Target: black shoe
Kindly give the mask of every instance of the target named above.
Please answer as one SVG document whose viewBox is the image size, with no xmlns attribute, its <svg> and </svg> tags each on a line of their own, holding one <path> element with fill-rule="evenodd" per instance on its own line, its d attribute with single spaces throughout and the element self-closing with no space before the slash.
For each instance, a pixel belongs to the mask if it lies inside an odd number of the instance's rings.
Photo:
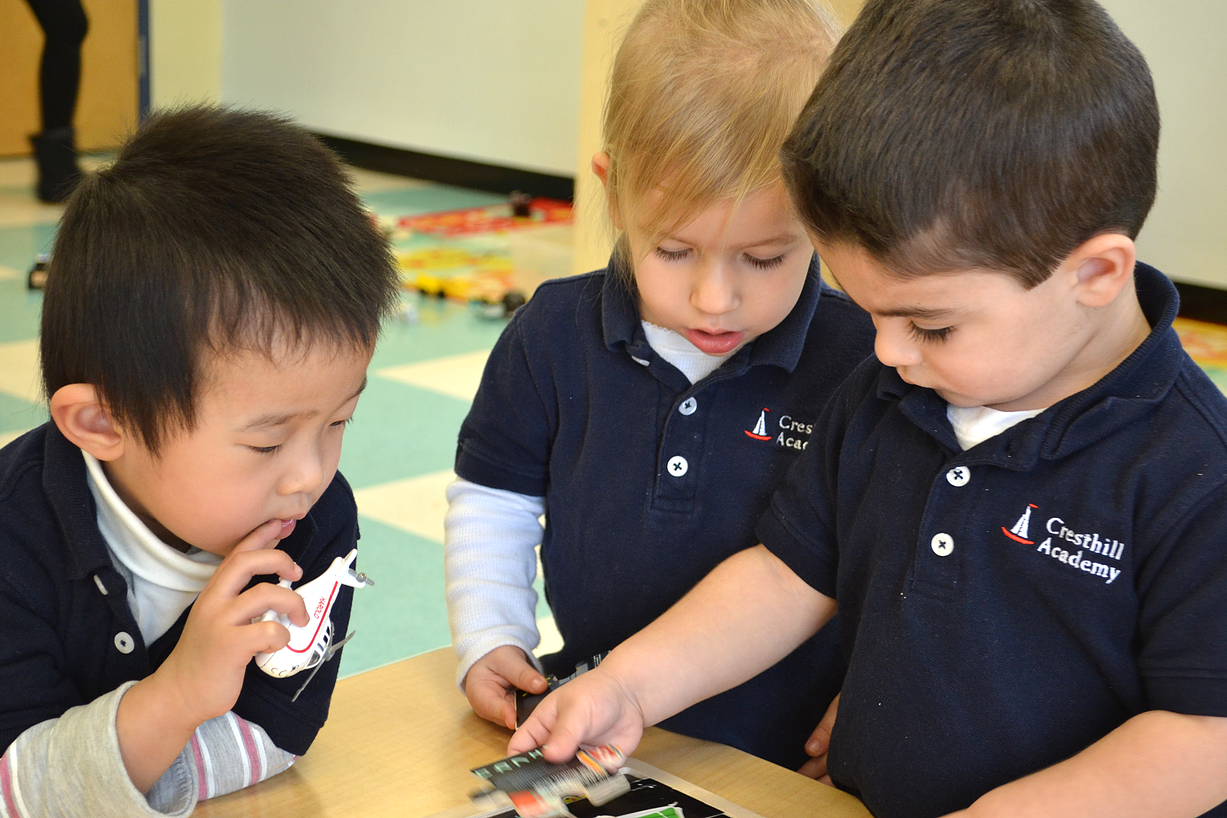
<svg viewBox="0 0 1227 818">
<path fill-rule="evenodd" d="M 81 177 L 81 171 L 77 164 L 77 156 L 74 141 L 74 134 L 72 128 L 57 128 L 39 135 L 29 137 L 34 149 L 38 172 L 37 194 L 39 199 L 48 203 L 58 203 L 67 198 L 75 188 Z"/>
</svg>

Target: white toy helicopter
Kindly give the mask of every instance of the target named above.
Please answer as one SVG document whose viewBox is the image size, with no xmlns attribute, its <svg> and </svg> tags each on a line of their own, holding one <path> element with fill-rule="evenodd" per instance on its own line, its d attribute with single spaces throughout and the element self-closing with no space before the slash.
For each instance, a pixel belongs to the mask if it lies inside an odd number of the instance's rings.
<svg viewBox="0 0 1227 818">
<path fill-rule="evenodd" d="M 344 557 L 339 557 L 318 577 L 294 589 L 304 600 L 309 617 L 308 625 L 302 627 L 296 626 L 283 614 L 270 610 L 256 621 L 278 621 L 290 631 L 290 642 L 283 648 L 275 652 L 258 654 L 253 658 L 259 668 L 274 678 L 286 678 L 306 669 L 313 669 L 311 674 L 295 694 L 292 701 L 296 699 L 322 665 L 329 660 L 354 635 L 353 631 L 338 643 L 332 644 L 333 628 L 330 613 L 342 584 L 358 589 L 375 583 L 363 573 L 355 573 L 351 567 L 358 552 L 353 549 Z M 284 578 L 278 585 L 289 588 L 292 583 Z"/>
</svg>

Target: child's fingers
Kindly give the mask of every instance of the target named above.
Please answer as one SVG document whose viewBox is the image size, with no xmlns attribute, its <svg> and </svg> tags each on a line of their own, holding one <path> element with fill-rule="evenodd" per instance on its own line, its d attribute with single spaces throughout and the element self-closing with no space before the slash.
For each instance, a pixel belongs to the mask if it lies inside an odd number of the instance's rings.
<svg viewBox="0 0 1227 818">
<path fill-rule="evenodd" d="M 296 625 L 303 627 L 309 623 L 309 616 L 303 598 L 291 589 L 265 582 L 256 584 L 238 596 L 232 608 L 234 623 L 241 624 L 262 616 L 269 610 L 285 615 Z"/>
<path fill-rule="evenodd" d="M 802 765 L 797 771 L 800 774 L 819 781 L 826 779 L 825 783 L 830 783 L 829 777 L 827 777 L 827 758 L 825 754 L 822 756 L 811 758 Z"/>
<path fill-rule="evenodd" d="M 484 663 L 495 673 L 517 688 L 533 693 L 543 693 L 547 687 L 546 679 L 529 663 L 522 649 L 511 646 L 503 646 L 492 651 L 483 658 Z"/>
<path fill-rule="evenodd" d="M 257 550 L 275 547 L 280 538 L 280 534 L 284 527 L 283 521 L 275 519 L 265 522 L 252 531 L 235 546 L 232 553 Z"/>
<path fill-rule="evenodd" d="M 828 774 L 827 764 L 831 733 L 836 719 L 839 701 L 838 693 L 828 707 L 823 717 L 805 744 L 805 752 L 812 757 L 798 769 L 798 773 L 831 785 L 831 780 Z"/>
<path fill-rule="evenodd" d="M 504 700 L 503 709 L 501 715 L 501 723 L 509 729 L 513 731 L 517 728 L 516 706 L 515 702 L 516 698 L 516 694 L 508 690 L 508 694 Z"/>
<path fill-rule="evenodd" d="M 555 690 L 538 705 L 525 723 L 513 736 L 509 752 L 523 752 L 541 745 L 544 759 L 556 763 L 571 759 L 580 746 L 615 744 L 629 755 L 639 743 L 644 725 L 642 713 L 637 704 L 625 694 L 615 677 L 598 668 Z"/>
<path fill-rule="evenodd" d="M 483 718 L 494 723 L 506 726 L 514 726 L 514 715 L 511 725 L 507 724 L 506 708 L 508 704 L 510 691 L 505 680 L 493 674 L 481 674 L 475 678 L 475 674 L 470 673 L 465 688 L 466 695 L 474 712 Z"/>
<path fill-rule="evenodd" d="M 302 577 L 302 570 L 289 555 L 282 551 L 273 549 L 263 549 L 240 552 L 231 552 L 215 572 L 209 583 L 210 591 L 215 594 L 219 593 L 228 596 L 237 596 L 251 581 L 253 577 L 264 575 L 276 575 L 294 582 Z"/>
<path fill-rule="evenodd" d="M 837 715 L 839 700 L 838 693 L 828 707 L 824 715 L 812 733 L 805 746 L 807 754 L 815 758 L 826 755 L 829 750 L 831 734 Z"/>
<path fill-rule="evenodd" d="M 242 646 L 238 652 L 244 655 L 254 656 L 259 653 L 271 653 L 286 647 L 290 640 L 290 632 L 286 627 L 278 622 L 271 620 L 250 623 L 238 629 L 236 639 L 236 647 Z"/>
<path fill-rule="evenodd" d="M 508 755 L 516 755 L 545 745 L 548 740 L 552 749 L 559 748 L 565 749 L 565 743 L 555 740 L 551 730 L 557 715 L 555 703 L 550 696 L 539 704 L 525 723 L 518 728 L 509 741 Z M 578 747 L 578 740 L 569 753 L 573 756 Z M 570 757 L 562 753 L 563 758 Z"/>
<path fill-rule="evenodd" d="M 518 689 L 537 694 L 545 692 L 548 686 L 544 677 L 533 666 L 527 665 L 516 675 L 512 681 Z"/>
</svg>

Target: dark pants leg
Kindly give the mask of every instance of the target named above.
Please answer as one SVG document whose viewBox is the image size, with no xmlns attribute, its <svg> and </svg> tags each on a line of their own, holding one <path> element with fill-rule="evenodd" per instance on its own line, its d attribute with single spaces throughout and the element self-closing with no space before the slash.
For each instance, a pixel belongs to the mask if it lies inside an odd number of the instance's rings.
<svg viewBox="0 0 1227 818">
<path fill-rule="evenodd" d="M 45 35 L 45 42 L 40 65 L 40 102 L 44 133 L 62 128 L 71 128 L 79 89 L 81 66 L 81 45 L 88 30 L 88 22 L 80 0 L 27 0 Z"/>
<path fill-rule="evenodd" d="M 73 121 L 79 89 L 81 68 L 81 46 L 88 29 L 88 22 L 80 0 L 26 0 L 44 32 L 45 40 L 41 61 L 39 80 L 42 133 L 31 138 L 38 167 L 38 196 L 45 202 L 61 202 L 72 191 L 81 175 L 77 165 Z"/>
</svg>

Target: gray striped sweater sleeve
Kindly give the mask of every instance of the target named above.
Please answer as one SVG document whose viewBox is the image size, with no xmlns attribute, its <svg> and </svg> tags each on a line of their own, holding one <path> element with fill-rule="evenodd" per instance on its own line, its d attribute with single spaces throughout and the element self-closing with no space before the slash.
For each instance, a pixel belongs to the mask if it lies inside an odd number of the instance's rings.
<svg viewBox="0 0 1227 818">
<path fill-rule="evenodd" d="M 4 818 L 45 818 L 68 815 L 89 815 L 95 818 L 126 818 L 130 816 L 188 816 L 199 800 L 234 791 L 288 769 L 295 757 L 275 747 L 261 728 L 230 713 L 202 724 L 182 752 L 146 796 L 139 792 L 132 783 L 121 759 L 116 728 L 116 715 L 120 699 L 134 683 L 129 683 L 87 705 L 72 708 L 59 718 L 46 721 L 25 730 L 0 758 L 0 815 Z"/>
</svg>

